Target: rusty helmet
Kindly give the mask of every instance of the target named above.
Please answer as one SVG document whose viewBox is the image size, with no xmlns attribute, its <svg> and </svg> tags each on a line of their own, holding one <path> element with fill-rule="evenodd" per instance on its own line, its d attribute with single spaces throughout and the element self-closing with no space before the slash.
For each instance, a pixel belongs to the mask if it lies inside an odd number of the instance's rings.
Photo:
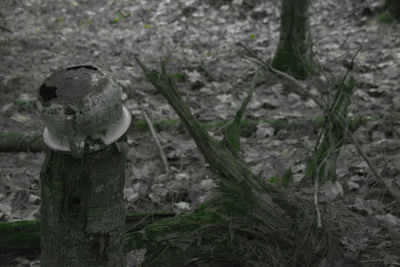
<svg viewBox="0 0 400 267">
<path fill-rule="evenodd" d="M 44 141 L 49 148 L 55 151 L 69 153 L 78 158 L 85 154 L 99 150 L 116 141 L 127 131 L 131 121 L 131 116 L 128 110 L 122 105 L 121 96 L 122 90 L 118 83 L 114 81 L 110 74 L 96 66 L 88 65 L 79 65 L 58 70 L 45 80 L 38 90 L 38 109 L 43 120 L 46 125 L 43 134 Z"/>
</svg>

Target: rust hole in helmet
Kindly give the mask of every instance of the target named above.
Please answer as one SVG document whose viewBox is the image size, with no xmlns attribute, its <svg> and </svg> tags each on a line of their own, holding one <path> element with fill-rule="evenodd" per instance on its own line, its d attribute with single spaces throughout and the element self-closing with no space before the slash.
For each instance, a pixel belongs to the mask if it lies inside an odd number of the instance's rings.
<svg viewBox="0 0 400 267">
<path fill-rule="evenodd" d="M 40 87 L 39 94 L 40 100 L 44 105 L 47 101 L 48 102 L 57 97 L 56 90 L 57 92 L 57 87 L 53 86 L 46 86 L 46 84 L 44 84 Z"/>
<path fill-rule="evenodd" d="M 67 70 L 76 70 L 80 68 L 85 68 L 91 70 L 97 71 L 98 69 L 96 67 L 89 65 L 83 65 L 79 66 L 76 66 L 67 68 Z"/>
</svg>

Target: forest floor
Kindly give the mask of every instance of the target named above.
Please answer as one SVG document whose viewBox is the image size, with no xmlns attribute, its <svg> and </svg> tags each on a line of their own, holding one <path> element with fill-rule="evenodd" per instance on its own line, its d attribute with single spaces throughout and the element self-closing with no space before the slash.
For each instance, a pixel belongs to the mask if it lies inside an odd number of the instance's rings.
<svg viewBox="0 0 400 267">
<path fill-rule="evenodd" d="M 178 78 L 178 87 L 185 101 L 199 120 L 206 123 L 230 120 L 249 90 L 251 79 L 255 72 L 255 65 L 240 57 L 242 49 L 237 45 L 240 41 L 253 49 L 266 61 L 270 61 L 275 51 L 279 38 L 280 1 L 242 0 L 181 0 L 177 1 L 127 0 L 94 1 L 84 0 L 20 0 L 12 1 L 6 0 L 0 2 L 0 26 L 7 29 L 0 29 L 0 132 L 41 133 L 44 126 L 35 107 L 37 91 L 44 79 L 57 69 L 68 66 L 83 64 L 97 65 L 110 72 L 122 84 L 124 105 L 132 112 L 134 125 L 143 120 L 141 110 L 146 109 L 153 121 L 162 123 L 157 132 L 172 171 L 166 175 L 158 151 L 149 132 L 140 127 L 131 127 L 128 133 L 129 148 L 126 175 L 125 195 L 127 211 L 174 211 L 191 210 L 216 192 L 218 183 L 190 137 L 176 121 L 177 116 L 164 98 L 151 86 L 134 60 L 135 55 L 153 69 L 159 69 L 159 58 L 166 55 L 175 48 L 168 70 Z M 317 88 L 311 92 L 319 99 L 325 99 L 334 86 L 346 72 L 349 61 L 357 49 L 362 46 L 351 74 L 357 81 L 348 114 L 351 119 L 361 116 L 367 120 L 354 134 L 378 172 L 394 186 L 400 187 L 400 23 L 387 24 L 379 21 L 379 1 L 329 0 L 311 1 L 311 26 L 316 60 L 330 72 L 317 74 L 305 82 Z M 257 127 L 241 138 L 242 155 L 254 173 L 279 185 L 279 177 L 291 170 L 293 180 L 298 183 L 304 175 L 305 160 L 311 156 L 318 137 L 317 121 L 324 114 L 312 100 L 301 97 L 276 78 L 266 75 L 258 85 L 246 114 L 246 119 L 258 121 Z M 353 236 L 343 237 L 342 243 L 351 255 L 356 255 L 367 266 L 400 266 L 400 253 L 392 253 L 389 247 L 400 240 L 400 208 L 379 184 L 353 144 L 349 143 L 342 148 L 337 167 L 337 183 L 328 182 L 320 186 L 321 198 L 328 201 L 344 203 L 348 208 L 365 215 L 366 221 Z M 39 215 L 39 176 L 45 153 L 0 153 L 0 221 L 11 221 L 37 219 Z M 372 243 L 376 244 L 380 257 L 372 259 L 369 255 L 357 253 Z M 313 196 L 313 186 L 299 189 L 307 196 Z M 30 260 L 15 259 L 22 266 L 29 266 Z M 219 127 L 210 127 L 211 133 Z M 220 131 L 213 134 L 222 136 Z"/>
</svg>

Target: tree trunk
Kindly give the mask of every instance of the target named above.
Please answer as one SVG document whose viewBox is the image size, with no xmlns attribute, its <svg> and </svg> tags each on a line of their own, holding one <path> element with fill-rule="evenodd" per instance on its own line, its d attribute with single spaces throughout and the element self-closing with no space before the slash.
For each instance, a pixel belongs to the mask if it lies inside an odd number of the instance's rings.
<svg viewBox="0 0 400 267">
<path fill-rule="evenodd" d="M 47 151 L 46 159 L 41 172 L 41 266 L 75 266 L 79 267 L 86 266 L 125 266 L 124 246 L 125 220 L 125 211 L 123 197 L 125 162 L 125 154 L 118 151 L 114 144 L 101 150 L 85 155 L 80 159 L 74 159 L 71 155 L 59 153 L 52 151 Z"/>
<path fill-rule="evenodd" d="M 400 19 L 400 1 L 398 0 L 386 0 L 386 7 L 391 14 L 392 14 L 394 18 L 399 19 Z"/>
<path fill-rule="evenodd" d="M 310 31 L 309 12 L 308 14 L 309 0 L 282 0 L 280 38 L 279 43 L 274 57 L 272 62 L 272 66 L 277 69 L 286 72 L 299 79 L 304 79 L 312 73 L 313 69 L 313 65 L 312 40 Z"/>
</svg>

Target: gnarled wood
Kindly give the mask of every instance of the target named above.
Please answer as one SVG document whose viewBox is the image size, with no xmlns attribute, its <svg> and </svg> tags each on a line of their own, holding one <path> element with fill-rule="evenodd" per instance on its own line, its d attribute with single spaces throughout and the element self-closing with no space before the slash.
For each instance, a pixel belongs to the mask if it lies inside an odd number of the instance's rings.
<svg viewBox="0 0 400 267">
<path fill-rule="evenodd" d="M 215 266 L 316 266 L 327 253 L 329 249 L 331 235 L 335 236 L 339 233 L 323 229 L 317 229 L 313 213 L 313 207 L 311 202 L 289 195 L 276 189 L 251 172 L 238 153 L 238 135 L 231 132 L 220 142 L 210 137 L 205 129 L 193 116 L 182 100 L 174 82 L 166 72 L 165 60 L 161 62 L 161 72 L 160 76 L 146 68 L 137 57 L 136 59 L 150 81 L 167 100 L 179 116 L 196 143 L 198 149 L 219 177 L 219 184 L 223 193 L 218 197 L 205 203 L 191 213 L 160 221 L 146 227 L 141 231 L 136 233 L 127 241 L 140 247 L 145 246 L 147 250 L 145 266 L 197 266 L 201 264 L 209 264 Z M 231 131 L 239 131 L 239 127 L 227 127 Z M 325 219 L 323 223 L 330 224 Z"/>
</svg>

